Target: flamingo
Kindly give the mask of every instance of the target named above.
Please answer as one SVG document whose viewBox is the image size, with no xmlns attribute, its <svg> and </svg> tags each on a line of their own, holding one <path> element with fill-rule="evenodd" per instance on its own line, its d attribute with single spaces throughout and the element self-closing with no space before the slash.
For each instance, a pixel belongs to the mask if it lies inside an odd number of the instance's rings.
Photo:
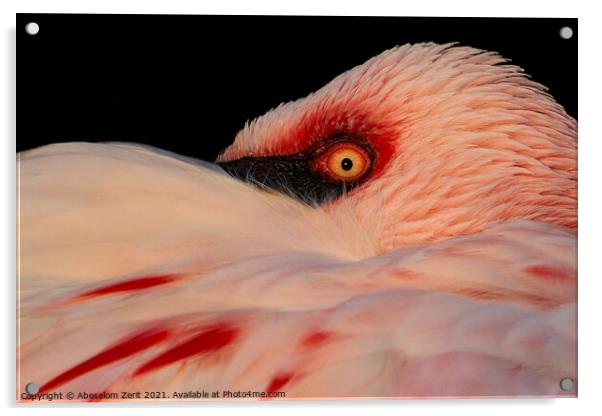
<svg viewBox="0 0 602 416">
<path fill-rule="evenodd" d="M 541 86 L 496 53 L 453 44 L 420 43 L 393 48 L 340 75 L 312 95 L 279 106 L 246 125 L 213 164 L 140 144 L 75 142 L 50 145 L 18 153 L 18 401 L 27 401 L 76 392 L 75 400 L 120 400 L 387 398 L 537 396 L 577 396 L 576 384 L 566 392 L 559 383 L 563 378 L 576 382 L 576 263 L 577 205 L 576 122 Z M 40 386 L 35 395 L 23 392 L 29 382 Z"/>
</svg>

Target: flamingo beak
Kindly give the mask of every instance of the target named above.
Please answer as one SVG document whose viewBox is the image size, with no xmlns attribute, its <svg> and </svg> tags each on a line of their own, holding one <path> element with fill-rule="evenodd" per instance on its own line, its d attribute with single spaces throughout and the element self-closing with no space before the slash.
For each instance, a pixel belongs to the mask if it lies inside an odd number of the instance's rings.
<svg viewBox="0 0 602 416">
<path fill-rule="evenodd" d="M 302 155 L 289 155 L 285 156 L 253 157 L 247 157 L 225 162 L 218 162 L 219 166 L 232 176 L 243 181 L 254 185 L 262 189 L 271 189 L 283 193 L 299 200 L 311 206 L 316 206 L 336 198 L 344 194 L 348 187 L 343 183 L 336 183 L 328 180 L 311 168 L 310 160 Z"/>
</svg>

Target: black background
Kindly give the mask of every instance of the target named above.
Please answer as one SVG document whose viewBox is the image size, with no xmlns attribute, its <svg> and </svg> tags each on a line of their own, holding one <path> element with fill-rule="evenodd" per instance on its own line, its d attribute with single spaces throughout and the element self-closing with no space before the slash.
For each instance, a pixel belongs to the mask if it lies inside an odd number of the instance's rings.
<svg viewBox="0 0 602 416">
<path fill-rule="evenodd" d="M 427 18 L 369 17 L 95 15 L 17 14 L 17 152 L 52 142 L 73 141 L 129 141 L 149 144 L 185 155 L 211 160 L 230 143 L 245 121 L 260 115 L 282 102 L 300 98 L 319 88 L 340 73 L 395 45 L 428 41 L 440 43 L 451 42 L 496 51 L 524 68 L 533 79 L 547 86 L 554 97 L 573 117 L 577 118 L 577 19 Z M 40 24 L 40 32 L 33 37 L 23 29 L 30 20 Z M 575 35 L 569 41 L 559 37 L 559 31 L 562 26 L 571 26 Z"/>
</svg>

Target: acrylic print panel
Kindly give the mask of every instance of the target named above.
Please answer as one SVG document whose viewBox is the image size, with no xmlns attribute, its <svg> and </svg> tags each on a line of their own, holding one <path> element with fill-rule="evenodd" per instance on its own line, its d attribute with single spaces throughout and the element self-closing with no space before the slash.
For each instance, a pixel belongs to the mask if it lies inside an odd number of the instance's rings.
<svg viewBox="0 0 602 416">
<path fill-rule="evenodd" d="M 18 15 L 18 280 L 17 401 L 137 401 L 512 397 L 577 397 L 576 274 L 577 193 L 576 19 L 509 19 L 211 16 L 23 15 Z"/>
</svg>

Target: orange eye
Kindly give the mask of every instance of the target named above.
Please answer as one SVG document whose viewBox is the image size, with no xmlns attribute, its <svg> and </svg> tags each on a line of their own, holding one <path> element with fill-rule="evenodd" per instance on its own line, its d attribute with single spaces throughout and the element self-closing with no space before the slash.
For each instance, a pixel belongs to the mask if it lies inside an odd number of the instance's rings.
<svg viewBox="0 0 602 416">
<path fill-rule="evenodd" d="M 366 151 L 359 146 L 351 143 L 341 143 L 335 145 L 326 152 L 318 161 L 322 170 L 334 179 L 348 181 L 356 179 L 362 176 L 368 169 L 370 165 L 370 159 Z"/>
</svg>

